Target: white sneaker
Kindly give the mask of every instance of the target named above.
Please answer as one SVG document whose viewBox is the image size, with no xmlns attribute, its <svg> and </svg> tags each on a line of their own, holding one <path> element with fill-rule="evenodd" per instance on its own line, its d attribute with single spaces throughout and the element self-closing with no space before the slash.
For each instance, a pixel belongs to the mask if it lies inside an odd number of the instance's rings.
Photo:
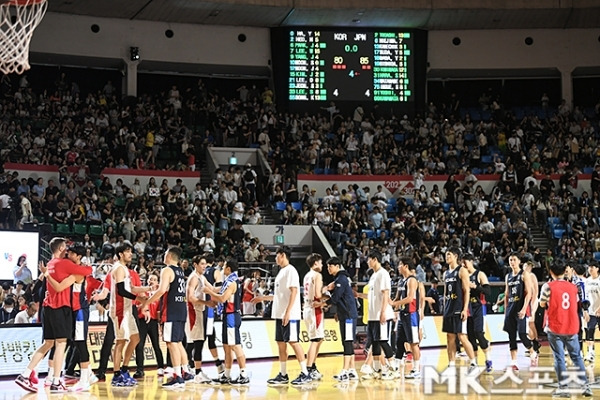
<svg viewBox="0 0 600 400">
<path fill-rule="evenodd" d="M 90 384 L 79 381 L 74 385 L 68 388 L 69 392 L 89 392 L 90 388 Z"/>
<path fill-rule="evenodd" d="M 197 374 L 194 378 L 194 383 L 199 384 L 207 384 L 212 382 L 212 381 L 202 370 L 201 372 Z"/>
<path fill-rule="evenodd" d="M 371 366 L 367 364 L 363 364 L 360 369 L 360 372 L 363 374 L 372 373 L 373 371 L 372 367 Z"/>
<path fill-rule="evenodd" d="M 595 358 L 594 354 L 590 352 L 587 355 L 584 359 L 585 362 L 590 363 L 594 363 L 595 359 Z"/>
<path fill-rule="evenodd" d="M 339 374 L 333 376 L 333 378 L 339 382 L 345 382 L 349 381 L 349 377 L 346 370 L 342 370 Z"/>
<path fill-rule="evenodd" d="M 355 369 L 351 369 L 347 371 L 348 378 L 355 381 L 359 379 L 357 371 Z"/>
<path fill-rule="evenodd" d="M 467 375 L 471 377 L 473 376 L 477 376 L 481 373 L 481 369 L 475 364 L 471 364 L 468 368 L 467 371 Z"/>
<path fill-rule="evenodd" d="M 370 380 L 377 379 L 378 377 L 378 373 L 374 371 L 372 367 L 368 365 L 363 365 L 361 368 L 361 373 L 363 374 L 360 379 Z"/>
<path fill-rule="evenodd" d="M 88 379 L 89 380 L 89 384 L 90 386 L 97 383 L 99 381 L 98 377 L 95 374 L 91 373 Z"/>
<path fill-rule="evenodd" d="M 158 376 L 164 376 L 165 372 L 163 368 L 158 368 L 157 373 Z"/>
<path fill-rule="evenodd" d="M 532 351 L 530 354 L 531 367 L 532 366 L 537 366 L 538 364 L 538 359 L 539 361 L 538 355 L 536 352 Z"/>
<path fill-rule="evenodd" d="M 380 379 L 383 380 L 388 380 L 386 381 L 392 380 L 396 377 L 395 376 L 394 372 L 389 369 L 384 367 L 381 372 L 380 375 Z"/>
<path fill-rule="evenodd" d="M 406 376 L 405 374 L 405 379 L 421 379 L 421 372 L 416 370 L 411 370 Z"/>
</svg>

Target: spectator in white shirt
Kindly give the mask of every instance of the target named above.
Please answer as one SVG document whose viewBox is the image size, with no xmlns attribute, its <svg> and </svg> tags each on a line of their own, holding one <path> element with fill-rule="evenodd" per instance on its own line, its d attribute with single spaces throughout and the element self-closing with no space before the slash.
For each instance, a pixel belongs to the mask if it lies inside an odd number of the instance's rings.
<svg viewBox="0 0 600 400">
<path fill-rule="evenodd" d="M 30 302 L 27 309 L 23 310 L 16 314 L 14 321 L 15 324 L 28 324 L 37 322 L 36 318 L 38 311 L 38 305 L 34 302 Z"/>
<path fill-rule="evenodd" d="M 212 237 L 212 231 L 210 230 L 206 230 L 205 232 L 205 236 L 199 240 L 198 244 L 200 249 L 205 252 L 209 252 L 211 253 L 215 250 L 216 246 L 214 239 Z"/>
</svg>

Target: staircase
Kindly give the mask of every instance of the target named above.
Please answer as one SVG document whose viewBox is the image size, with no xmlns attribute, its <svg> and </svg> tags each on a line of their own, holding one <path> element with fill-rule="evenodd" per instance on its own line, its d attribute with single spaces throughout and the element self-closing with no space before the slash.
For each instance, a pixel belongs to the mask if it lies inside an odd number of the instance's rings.
<svg viewBox="0 0 600 400">
<path fill-rule="evenodd" d="M 530 228 L 531 240 L 531 246 L 529 246 L 531 250 L 535 247 L 539 248 L 542 254 L 545 254 L 548 249 L 553 247 L 552 241 L 549 237 L 546 231 L 542 228 L 533 224 Z"/>
</svg>

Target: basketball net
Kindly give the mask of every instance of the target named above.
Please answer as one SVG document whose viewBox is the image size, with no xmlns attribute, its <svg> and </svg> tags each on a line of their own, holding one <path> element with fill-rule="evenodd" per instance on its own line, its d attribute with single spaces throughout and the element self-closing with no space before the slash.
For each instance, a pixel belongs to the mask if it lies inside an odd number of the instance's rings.
<svg viewBox="0 0 600 400">
<path fill-rule="evenodd" d="M 28 59 L 30 42 L 34 31 L 44 17 L 47 7 L 47 0 L 9 0 L 0 4 L 0 71 L 6 74 L 15 73 L 20 74 L 30 69 Z"/>
</svg>

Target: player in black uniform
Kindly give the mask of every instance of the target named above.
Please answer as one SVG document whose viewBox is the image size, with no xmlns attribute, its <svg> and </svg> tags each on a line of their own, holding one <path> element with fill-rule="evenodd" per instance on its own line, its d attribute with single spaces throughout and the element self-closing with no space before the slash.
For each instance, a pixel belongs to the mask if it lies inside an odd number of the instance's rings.
<svg viewBox="0 0 600 400">
<path fill-rule="evenodd" d="M 186 293 L 186 278 L 183 270 L 179 265 L 182 249 L 178 247 L 171 247 L 165 252 L 164 261 L 166 267 L 162 269 L 161 273 L 159 289 L 146 301 L 141 306 L 151 303 L 161 298 L 161 320 L 163 323 L 163 338 L 167 345 L 174 370 L 173 374 L 163 386 L 167 388 L 176 387 L 183 387 L 185 383 L 182 371 L 182 367 L 187 364 L 187 357 L 183 342 L 185 334 L 185 324 L 187 316 Z"/>
<path fill-rule="evenodd" d="M 447 347 L 449 362 L 449 367 L 455 367 L 456 351 L 456 339 L 458 338 L 470 360 L 470 366 L 467 372 L 470 374 L 478 371 L 476 360 L 474 356 L 473 348 L 467 337 L 467 323 L 470 293 L 470 284 L 468 271 L 459 264 L 460 250 L 456 247 L 451 247 L 446 252 L 445 257 L 449 267 L 444 276 L 445 289 L 444 290 L 444 313 L 442 330 L 447 333 Z"/>
<path fill-rule="evenodd" d="M 487 276 L 481 271 L 475 268 L 474 263 L 474 256 L 466 253 L 463 257 L 463 264 L 469 273 L 470 285 L 470 314 L 467 321 L 467 331 L 469 340 L 474 348 L 475 358 L 479 344 L 485 355 L 486 373 L 492 372 L 492 360 L 489 358 L 491 349 L 488 341 L 485 336 L 485 322 L 484 317 L 486 314 L 486 296 L 490 296 L 490 288 Z"/>
<path fill-rule="evenodd" d="M 511 356 L 511 363 L 510 367 L 514 371 L 518 371 L 517 360 L 517 332 L 523 344 L 528 350 L 532 349 L 532 344 L 527 335 L 527 320 L 531 298 L 533 291 L 530 286 L 531 284 L 529 273 L 522 270 L 519 253 L 513 252 L 509 257 L 509 264 L 512 270 L 506 275 L 505 304 L 505 318 L 503 330 L 507 332 L 509 337 L 509 345 Z M 532 361 L 533 365 L 537 359 L 537 352 L 531 352 Z"/>
</svg>

